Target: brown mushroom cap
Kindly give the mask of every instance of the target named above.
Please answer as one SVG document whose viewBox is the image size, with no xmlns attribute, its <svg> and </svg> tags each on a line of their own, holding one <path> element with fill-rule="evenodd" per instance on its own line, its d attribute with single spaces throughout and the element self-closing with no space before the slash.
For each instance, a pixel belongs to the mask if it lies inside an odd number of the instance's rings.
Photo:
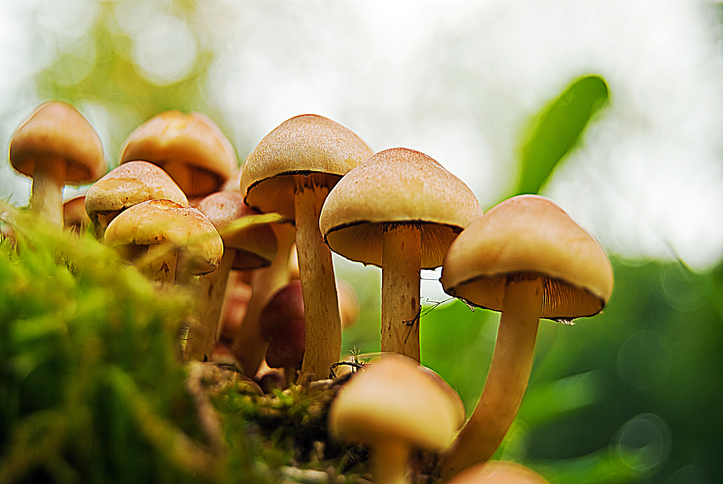
<svg viewBox="0 0 723 484">
<path fill-rule="evenodd" d="M 72 231 L 76 233 L 80 232 L 91 223 L 91 221 L 85 209 L 85 200 L 86 192 L 82 192 L 76 194 L 71 197 L 65 199 L 63 203 L 63 214 L 64 228 Z"/>
<path fill-rule="evenodd" d="M 254 150 L 249 154 L 243 166 L 240 183 L 240 190 L 245 196 L 246 203 L 262 212 L 277 212 L 292 219 L 294 218 L 294 192 L 296 185 L 295 176 L 312 177 L 315 183 L 331 187 L 347 172 L 367 159 L 373 154 L 372 149 L 355 133 L 336 122 L 322 116 L 306 114 L 294 117 L 284 122 L 264 137 Z"/>
<path fill-rule="evenodd" d="M 197 207 L 214 225 L 220 233 L 226 247 L 237 249 L 233 268 L 237 270 L 246 270 L 269 266 L 273 261 L 277 252 L 277 240 L 274 232 L 270 225 L 266 224 L 261 225 L 255 224 L 244 226 L 234 230 L 231 224 L 248 215 L 253 215 L 258 213 L 245 204 L 242 195 L 237 191 L 227 190 L 210 194 L 198 203 Z"/>
<path fill-rule="evenodd" d="M 403 148 L 393 148 L 376 153 L 368 161 L 347 173 L 328 195 L 320 216 L 320 229 L 327 243 L 332 250 L 352 260 L 378 266 L 382 266 L 382 234 L 390 224 L 419 224 L 421 228 L 422 256 L 422 268 L 433 268 L 441 265 L 449 246 L 462 229 L 481 214 L 481 208 L 474 194 L 465 183 L 442 167 L 437 161 L 420 152 Z"/>
<path fill-rule="evenodd" d="M 188 206 L 187 197 L 169 175 L 158 166 L 149 162 L 136 160 L 122 164 L 110 171 L 88 189 L 85 201 L 86 210 L 91 219 L 95 220 L 101 214 L 119 211 L 148 200 L 157 200 L 164 199 L 172 201 L 182 206 Z"/>
<path fill-rule="evenodd" d="M 440 387 L 439 381 L 418 369 L 419 365 L 411 359 L 395 354 L 384 354 L 382 358 L 367 369 L 358 372 L 341 389 L 331 407 L 329 417 L 329 427 L 335 437 L 344 441 L 359 442 L 373 446 L 383 440 L 395 440 L 406 443 L 410 448 L 419 448 L 432 450 L 444 448 L 451 442 L 459 425 L 459 401 L 449 398 L 449 393 Z"/>
<path fill-rule="evenodd" d="M 613 275 L 611 265 L 603 249 L 594 237 L 579 225 L 561 208 L 549 199 L 535 195 L 523 195 L 511 198 L 499 204 L 470 224 L 457 238 L 450 248 L 444 263 L 441 281 L 446 292 L 478 306 L 500 311 L 506 278 L 512 274 L 529 273 L 545 277 L 543 302 L 540 317 L 563 320 L 592 315 L 600 312 L 613 291 Z"/>
<path fill-rule="evenodd" d="M 197 112 L 187 113 L 174 110 L 158 114 L 134 130 L 125 141 L 121 154 L 121 163 L 136 160 L 145 160 L 160 166 L 167 171 L 189 198 L 205 196 L 218 190 L 231 175 L 238 165 L 236 154 L 231 144 L 221 130 L 209 117 Z"/>
<path fill-rule="evenodd" d="M 132 246 L 148 246 L 166 243 L 172 244 L 181 251 L 184 267 L 193 274 L 203 274 L 212 271 L 219 265 L 223 252 L 223 243 L 215 228 L 200 211 L 192 207 L 185 207 L 168 200 L 150 200 L 130 207 L 114 218 L 106 230 L 104 239 L 107 244 L 115 247 Z"/>
<path fill-rule="evenodd" d="M 12 138 L 10 145 L 9 158 L 12 165 L 19 173 L 32 177 L 38 163 L 54 162 L 60 159 L 67 161 L 64 183 L 69 184 L 86 184 L 96 180 L 107 170 L 101 141 L 96 131 L 79 111 L 68 103 L 57 101 L 49 101 L 39 105 L 27 119 L 17 129 Z"/>
</svg>

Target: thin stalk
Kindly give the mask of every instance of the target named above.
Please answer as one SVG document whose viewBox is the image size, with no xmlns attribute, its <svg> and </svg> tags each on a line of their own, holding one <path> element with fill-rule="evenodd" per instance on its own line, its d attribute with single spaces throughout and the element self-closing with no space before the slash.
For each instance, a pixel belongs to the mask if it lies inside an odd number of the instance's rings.
<svg viewBox="0 0 723 484">
<path fill-rule="evenodd" d="M 63 225 L 62 193 L 67 166 L 65 159 L 46 159 L 44 160 L 38 160 L 33 176 L 31 199 L 31 207 L 35 212 L 53 225 L 62 229 Z"/>
<path fill-rule="evenodd" d="M 305 353 L 301 371 L 301 378 L 322 379 L 327 377 L 331 365 L 339 360 L 341 351 L 341 324 L 336 286 L 331 251 L 324 241 L 319 228 L 319 213 L 330 188 L 302 180 L 298 184 L 295 193 L 296 241 L 305 313 L 306 338 Z"/>
<path fill-rule="evenodd" d="M 443 454 L 440 465 L 441 473 L 441 482 L 445 482 L 461 471 L 475 464 L 488 461 L 499 446 L 517 414 L 528 383 L 533 361 L 535 344 L 543 295 L 543 279 L 539 277 L 512 277 L 507 280 L 496 343 L 489 371 L 482 395 L 473 413 L 452 444 Z"/>
<path fill-rule="evenodd" d="M 419 327 L 420 307 L 421 230 L 418 224 L 392 224 L 384 230 L 382 254 L 382 307 L 381 348 L 382 352 L 394 352 L 411 358 L 418 362 L 420 361 Z"/>
<path fill-rule="evenodd" d="M 198 293 L 197 304 L 195 312 L 197 320 L 191 323 L 185 348 L 185 358 L 203 361 L 207 361 L 211 356 L 217 337 L 218 329 L 222 306 L 230 271 L 232 267 L 236 249 L 226 247 L 219 266 L 213 271 L 198 278 Z"/>
<path fill-rule="evenodd" d="M 409 452 L 408 447 L 395 441 L 384 441 L 375 443 L 372 449 L 371 462 L 371 470 L 376 484 L 404 484 L 408 482 L 406 477 Z"/>
</svg>

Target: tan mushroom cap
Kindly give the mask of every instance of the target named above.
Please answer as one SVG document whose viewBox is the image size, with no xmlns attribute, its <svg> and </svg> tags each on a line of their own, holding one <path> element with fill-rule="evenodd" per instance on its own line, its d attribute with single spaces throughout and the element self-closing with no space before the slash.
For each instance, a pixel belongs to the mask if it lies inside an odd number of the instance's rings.
<svg viewBox="0 0 723 484">
<path fill-rule="evenodd" d="M 450 484 L 545 484 L 548 482 L 544 478 L 535 472 L 519 464 L 510 462 L 496 461 L 489 461 L 485 463 L 472 466 L 466 469 L 447 482 Z"/>
<path fill-rule="evenodd" d="M 181 251 L 184 267 L 193 274 L 204 274 L 212 271 L 219 265 L 223 252 L 223 243 L 216 229 L 201 212 L 192 207 L 185 207 L 168 200 L 149 200 L 130 207 L 114 218 L 106 230 L 104 238 L 105 243 L 111 246 L 148 246 L 167 243 L 171 244 Z"/>
<path fill-rule="evenodd" d="M 269 224 L 254 224 L 234 229 L 232 224 L 246 216 L 257 214 L 257 212 L 244 203 L 242 195 L 237 191 L 226 190 L 209 195 L 200 201 L 197 207 L 218 230 L 226 247 L 231 247 L 237 250 L 233 268 L 237 270 L 246 270 L 270 266 L 277 254 L 277 240 L 274 232 Z"/>
<path fill-rule="evenodd" d="M 92 220 L 97 219 L 98 215 L 119 211 L 148 200 L 157 200 L 164 199 L 172 201 L 182 206 L 188 206 L 188 201 L 186 195 L 166 172 L 157 165 L 144 161 L 131 161 L 120 165 L 109 172 L 89 188 L 86 195 L 85 203 L 86 211 Z"/>
<path fill-rule="evenodd" d="M 213 120 L 207 116 L 197 112 L 185 113 L 175 110 L 158 114 L 134 130 L 126 140 L 121 152 L 121 163 L 137 160 L 144 160 L 158 165 L 168 172 L 189 198 L 205 196 L 218 190 L 231 175 L 238 165 L 236 154 L 230 142 Z"/>
<path fill-rule="evenodd" d="M 15 170 L 32 178 L 38 163 L 55 162 L 60 158 L 66 161 L 65 184 L 86 184 L 96 180 L 107 170 L 101 141 L 97 133 L 83 115 L 74 107 L 67 103 L 58 101 L 49 101 L 39 105 L 27 119 L 17 129 L 13 136 L 10 144 L 9 159 Z"/>
<path fill-rule="evenodd" d="M 248 156 L 243 166 L 240 183 L 240 190 L 245 196 L 246 203 L 262 212 L 277 212 L 292 219 L 294 218 L 294 199 L 293 195 L 296 184 L 295 176 L 310 176 L 317 184 L 331 187 L 347 172 L 367 159 L 373 154 L 372 149 L 355 133 L 338 123 L 322 116 L 307 114 L 294 117 L 284 122 L 264 137 L 256 147 Z"/>
<path fill-rule="evenodd" d="M 537 274 L 545 278 L 541 318 L 565 320 L 597 314 L 603 307 L 611 295 L 613 286 L 613 272 L 609 261 L 603 249 L 595 238 L 578 224 L 561 208 L 549 199 L 535 195 L 520 195 L 502 202 L 474 221 L 460 234 L 450 248 L 444 262 L 441 281 L 446 292 L 478 306 L 500 311 L 506 278 L 513 274 Z"/>
<path fill-rule="evenodd" d="M 320 216 L 320 229 L 327 243 L 332 250 L 352 260 L 382 266 L 382 236 L 386 226 L 398 223 L 418 223 L 421 227 L 422 257 L 422 268 L 433 268 L 441 265 L 449 246 L 462 229 L 480 215 L 482 211 L 477 198 L 466 184 L 448 171 L 432 158 L 420 152 L 404 148 L 393 148 L 376 153 L 366 162 L 345 175 L 328 195 Z"/>
<path fill-rule="evenodd" d="M 364 443 L 372 446 L 383 440 L 395 440 L 406 443 L 410 448 L 419 448 L 432 450 L 444 448 L 452 441 L 460 422 L 460 400 L 450 398 L 450 393 L 439 385 L 441 379 L 431 378 L 427 372 L 419 371 L 419 363 L 395 353 L 386 354 L 368 368 L 358 372 L 340 390 L 330 410 L 329 427 L 336 438 L 346 441 Z"/>
</svg>

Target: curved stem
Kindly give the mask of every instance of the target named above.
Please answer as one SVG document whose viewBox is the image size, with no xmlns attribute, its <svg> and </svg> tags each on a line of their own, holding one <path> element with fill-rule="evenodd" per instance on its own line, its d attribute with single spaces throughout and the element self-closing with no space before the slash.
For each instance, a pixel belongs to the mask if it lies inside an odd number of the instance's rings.
<svg viewBox="0 0 723 484">
<path fill-rule="evenodd" d="M 46 159 L 42 160 L 36 160 L 36 167 L 33 176 L 31 199 L 31 208 L 46 220 L 59 228 L 63 228 L 63 210 L 62 193 L 66 172 L 67 164 L 64 159 Z"/>
<path fill-rule="evenodd" d="M 509 277 L 506 285 L 496 343 L 489 371 L 482 395 L 473 413 L 451 446 L 443 453 L 440 464 L 442 483 L 473 464 L 486 462 L 496 451 L 516 416 L 528 383 L 533 361 L 535 344 L 543 295 L 543 279 L 536 276 L 528 277 L 523 276 Z"/>
<path fill-rule="evenodd" d="M 420 362 L 419 328 L 420 304 L 421 231 L 418 224 L 394 224 L 385 228 L 383 236 L 382 261 L 382 307 L 381 348 L 382 352 L 394 352 L 411 358 Z"/>
<path fill-rule="evenodd" d="M 324 242 L 319 227 L 319 213 L 330 188 L 302 179 L 297 186 L 295 194 L 296 242 L 305 312 L 306 332 L 306 346 L 301 372 L 301 378 L 323 379 L 327 377 L 331 365 L 339 360 L 341 351 L 341 324 L 331 250 Z"/>
<path fill-rule="evenodd" d="M 404 445 L 394 441 L 376 442 L 372 448 L 371 463 L 371 470 L 376 484 L 403 484 L 407 483 L 406 476 L 409 452 L 409 449 Z"/>
</svg>

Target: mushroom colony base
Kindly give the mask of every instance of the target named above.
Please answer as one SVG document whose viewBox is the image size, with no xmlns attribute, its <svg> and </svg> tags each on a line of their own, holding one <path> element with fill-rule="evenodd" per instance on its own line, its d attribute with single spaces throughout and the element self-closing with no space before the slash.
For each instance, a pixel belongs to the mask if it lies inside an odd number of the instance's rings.
<svg viewBox="0 0 723 484">
<path fill-rule="evenodd" d="M 190 482 L 196 483 L 333 482 L 369 482 L 366 447 L 337 443 L 329 438 L 326 425 L 329 406 L 349 375 L 282 390 L 265 390 L 232 369 L 212 363 L 183 362 L 179 354 L 180 340 L 190 309 L 188 287 L 155 287 L 133 267 L 123 262 L 117 253 L 94 239 L 91 233 L 62 233 L 36 220 L 30 213 L 2 204 L 0 208 L 0 354 L 2 389 L 0 396 L 0 482 Z M 422 481 L 435 456 L 419 454 L 412 457 L 418 481 Z"/>
</svg>

